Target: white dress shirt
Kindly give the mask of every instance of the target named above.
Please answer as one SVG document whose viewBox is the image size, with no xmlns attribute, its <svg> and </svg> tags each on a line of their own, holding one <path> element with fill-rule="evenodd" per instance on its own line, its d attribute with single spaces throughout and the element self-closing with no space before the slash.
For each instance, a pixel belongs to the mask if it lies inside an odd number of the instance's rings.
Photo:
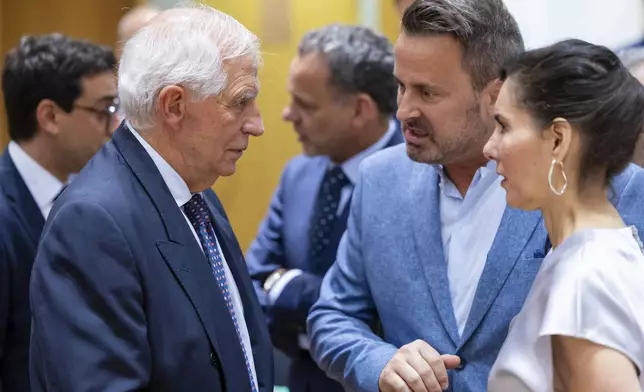
<svg viewBox="0 0 644 392">
<path fill-rule="evenodd" d="M 59 180 L 44 168 L 30 156 L 15 142 L 11 141 L 8 147 L 8 152 L 10 157 L 45 219 L 47 218 L 55 199 L 64 187 L 64 183 Z"/>
<path fill-rule="evenodd" d="M 152 159 L 164 180 L 177 205 L 180 209 L 197 243 L 203 251 L 199 238 L 197 234 L 185 213 L 183 207 L 193 196 L 184 180 L 132 127 L 128 122 L 128 127 L 130 131 L 144 148 Z M 257 386 L 257 378 L 251 343 L 249 334 L 245 320 L 243 304 L 233 275 L 228 265 L 217 238 L 215 235 L 216 245 L 221 255 L 225 274 L 227 280 L 233 306 L 238 322 L 242 343 L 246 351 L 252 372 L 253 382 Z"/>
<path fill-rule="evenodd" d="M 500 185 L 502 178 L 496 172 L 496 163 L 490 160 L 487 165 L 481 168 L 476 172 L 471 184 L 464 197 L 444 173 L 442 167 L 436 166 L 440 176 L 440 194 L 439 205 L 443 247 L 448 269 L 448 278 L 452 303 L 460 336 L 463 333 L 483 269 L 506 207 L 506 192 Z"/>
</svg>

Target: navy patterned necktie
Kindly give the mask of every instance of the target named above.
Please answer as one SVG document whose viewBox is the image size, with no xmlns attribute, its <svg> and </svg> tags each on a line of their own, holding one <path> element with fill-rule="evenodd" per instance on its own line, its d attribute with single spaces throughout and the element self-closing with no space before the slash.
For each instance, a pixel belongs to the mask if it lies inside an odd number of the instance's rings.
<svg viewBox="0 0 644 392">
<path fill-rule="evenodd" d="M 251 385 L 252 392 L 257 392 L 249 359 L 248 354 L 242 340 L 238 321 L 233 304 L 223 264 L 223 258 L 218 247 L 213 226 L 211 220 L 208 207 L 200 194 L 195 194 L 184 206 L 185 213 L 199 237 L 200 242 L 210 264 L 218 286 L 224 298 L 227 307 L 232 319 L 243 353 Z"/>
<path fill-rule="evenodd" d="M 340 166 L 337 166 L 332 169 L 327 171 L 321 183 L 311 220 L 309 235 L 309 250 L 310 262 L 313 267 L 323 261 L 319 259 L 329 243 L 329 238 L 335 223 L 337 216 L 338 207 L 340 202 L 342 188 L 350 182 Z"/>
</svg>

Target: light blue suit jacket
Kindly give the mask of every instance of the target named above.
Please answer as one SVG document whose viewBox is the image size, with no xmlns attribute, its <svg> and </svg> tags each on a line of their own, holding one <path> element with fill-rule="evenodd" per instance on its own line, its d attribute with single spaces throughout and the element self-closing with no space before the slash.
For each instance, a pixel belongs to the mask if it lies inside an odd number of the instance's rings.
<svg viewBox="0 0 644 392">
<path fill-rule="evenodd" d="M 488 256 L 462 337 L 459 336 L 451 301 L 440 228 L 438 174 L 432 166 L 413 162 L 407 157 L 405 146 L 401 145 L 376 154 L 362 163 L 360 179 L 354 192 L 347 230 L 340 243 L 336 262 L 324 279 L 319 300 L 314 306 L 308 318 L 308 329 L 313 356 L 322 369 L 353 391 L 377 392 L 379 375 L 398 348 L 417 339 L 425 340 L 440 353 L 460 355 L 463 365 L 449 372 L 451 392 L 485 392 L 489 371 L 507 334 L 510 321 L 520 310 L 545 254 L 547 235 L 540 212 L 528 212 L 507 208 Z M 641 211 L 644 200 L 644 170 L 631 165 L 612 182 L 613 201 L 627 224 L 633 224 L 644 233 L 644 215 Z M 381 321 L 383 338 L 375 335 L 369 326 L 377 316 Z"/>
<path fill-rule="evenodd" d="M 310 219 L 313 212 L 320 185 L 327 170 L 331 163 L 328 157 L 324 156 L 309 157 L 301 155 L 289 161 L 285 168 L 266 217 L 262 223 L 257 237 L 250 246 L 246 259 L 249 271 L 254 282 L 257 295 L 266 314 L 269 328 L 274 345 L 293 357 L 301 357 L 297 338 L 299 333 L 306 333 L 306 319 L 311 307 L 318 297 L 323 276 L 334 262 L 339 241 L 345 231 L 349 212 L 349 205 L 345 206 L 335 221 L 329 237 L 329 243 L 320 258 L 322 262 L 315 266 L 309 259 L 309 241 Z M 302 274 L 288 283 L 277 299 L 276 303 L 269 305 L 266 295 L 261 287 L 268 275 L 279 268 L 303 270 Z M 402 133 L 397 129 L 382 148 L 387 148 L 404 142 Z"/>
</svg>

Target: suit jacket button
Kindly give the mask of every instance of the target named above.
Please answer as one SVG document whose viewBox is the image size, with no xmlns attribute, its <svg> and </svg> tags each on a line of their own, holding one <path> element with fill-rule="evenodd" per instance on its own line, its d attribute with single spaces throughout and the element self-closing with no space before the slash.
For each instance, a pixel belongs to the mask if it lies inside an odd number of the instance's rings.
<svg viewBox="0 0 644 392">
<path fill-rule="evenodd" d="M 465 359 L 461 358 L 460 363 L 455 369 L 459 371 L 464 369 L 467 363 L 467 361 Z"/>
<path fill-rule="evenodd" d="M 217 367 L 218 366 L 218 362 L 216 354 L 213 352 L 211 352 L 209 356 L 210 362 L 213 367 Z"/>
</svg>

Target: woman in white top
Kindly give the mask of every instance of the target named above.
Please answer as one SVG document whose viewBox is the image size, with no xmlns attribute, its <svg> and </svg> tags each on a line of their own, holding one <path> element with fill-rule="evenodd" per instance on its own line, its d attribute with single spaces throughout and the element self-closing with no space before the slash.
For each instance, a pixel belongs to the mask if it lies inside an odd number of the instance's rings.
<svg viewBox="0 0 644 392">
<path fill-rule="evenodd" d="M 624 169 L 630 160 L 639 134 L 644 127 L 644 88 L 632 77 L 614 54 L 606 48 L 575 40 L 569 40 L 541 49 L 527 52 L 508 64 L 502 74 L 503 84 L 496 104 L 495 115 L 498 125 L 484 150 L 489 159 L 497 160 L 497 171 L 503 176 L 508 205 L 527 210 L 541 209 L 553 248 L 544 260 L 522 310 L 511 323 L 508 336 L 492 369 L 488 385 L 489 392 L 540 392 L 561 391 L 584 392 L 625 392 L 644 391 L 642 373 L 644 365 L 644 257 L 636 231 L 626 226 L 610 201 L 607 187 L 612 176 Z"/>
</svg>

